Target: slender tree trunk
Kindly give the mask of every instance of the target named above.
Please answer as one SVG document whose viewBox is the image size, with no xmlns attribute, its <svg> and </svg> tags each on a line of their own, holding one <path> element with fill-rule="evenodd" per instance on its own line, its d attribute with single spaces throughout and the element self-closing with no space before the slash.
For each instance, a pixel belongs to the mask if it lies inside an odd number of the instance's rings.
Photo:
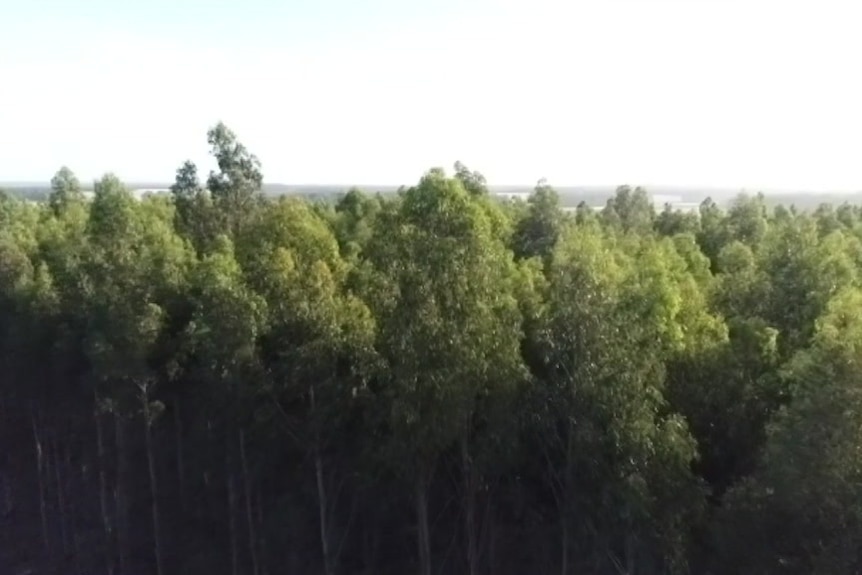
<svg viewBox="0 0 862 575">
<path fill-rule="evenodd" d="M 415 485 L 415 501 L 417 521 L 417 540 L 420 568 L 419 575 L 432 575 L 431 560 L 430 535 L 430 530 L 428 518 L 428 507 L 427 503 L 428 485 L 428 479 L 424 470 L 420 470 L 416 478 Z"/>
<path fill-rule="evenodd" d="M 12 486 L 11 484 L 14 473 L 10 463 L 10 469 L 4 470 L 0 475 L 2 479 L 3 497 L 3 505 L 2 514 L 5 520 L 12 511 L 13 505 Z M 2 521 L 3 527 L 3 536 L 0 540 L 0 545 L 6 546 L 10 544 L 11 539 L 14 527 L 10 521 Z"/>
<path fill-rule="evenodd" d="M 488 514 L 487 520 L 488 522 L 488 564 L 490 573 L 493 575 L 497 573 L 496 550 L 497 549 L 496 542 L 496 521 L 493 509 L 491 509 Z"/>
<path fill-rule="evenodd" d="M 108 508 L 107 483 L 106 476 L 106 461 L 101 418 L 97 408 L 94 414 L 96 427 L 97 447 L 97 456 L 99 468 L 99 496 L 104 538 L 106 571 L 109 575 L 113 575 L 114 569 L 112 548 L 113 546 L 113 531 Z"/>
<path fill-rule="evenodd" d="M 564 510 L 561 514 L 561 575 L 568 575 L 569 571 L 569 526 L 566 512 Z"/>
<path fill-rule="evenodd" d="M 158 499 L 158 487 L 152 438 L 152 415 L 150 409 L 150 403 L 147 386 L 145 385 L 141 387 L 141 398 L 143 406 L 145 442 L 149 476 L 150 488 L 152 502 L 151 504 L 153 535 L 154 553 L 156 568 L 156 575 L 162 575 L 164 572 L 160 534 L 159 508 Z"/>
<path fill-rule="evenodd" d="M 239 439 L 241 462 L 243 477 L 245 501 L 246 505 L 246 515 L 248 526 L 249 550 L 252 563 L 252 571 L 253 575 L 259 575 L 259 569 L 253 512 L 253 503 L 251 495 L 251 483 L 249 475 L 245 447 L 244 430 L 240 427 L 239 434 Z"/>
<path fill-rule="evenodd" d="M 492 574 L 497 573 L 495 562 L 496 545 L 495 518 L 493 503 L 496 488 L 492 485 L 488 491 L 484 501 L 484 509 L 479 539 L 480 543 L 480 549 L 479 553 L 480 557 L 485 554 L 487 558 L 486 564 L 487 568 L 486 571 Z"/>
<path fill-rule="evenodd" d="M 65 556 L 69 551 L 67 508 L 65 503 L 64 490 L 64 485 L 62 479 L 60 451 L 60 444 L 58 439 L 54 438 L 53 444 L 54 462 L 54 477 L 56 484 L 58 509 L 60 516 L 60 525 L 62 549 Z"/>
<path fill-rule="evenodd" d="M 50 545 L 48 531 L 47 510 L 46 506 L 44 476 L 44 469 L 45 465 L 43 447 L 40 437 L 37 419 L 35 412 L 31 414 L 32 427 L 34 438 L 37 468 L 37 479 L 39 502 L 40 513 L 43 543 L 46 553 L 50 553 Z"/>
<path fill-rule="evenodd" d="M 256 495 L 257 509 L 257 524 L 260 541 L 259 540 L 260 558 L 260 567 L 262 575 L 268 575 L 268 556 L 266 540 L 266 531 L 264 521 L 264 517 L 261 490 L 259 485 Z"/>
<path fill-rule="evenodd" d="M 376 556 L 376 544 L 377 534 L 379 530 L 377 517 L 379 511 L 373 501 L 375 501 L 375 494 L 370 491 L 363 497 L 359 497 L 360 504 L 359 517 L 359 521 L 362 526 L 360 533 L 360 548 L 359 550 L 362 563 L 365 568 L 365 573 L 374 573 L 378 571 Z"/>
<path fill-rule="evenodd" d="M 571 495 L 573 483 L 572 454 L 574 446 L 573 441 L 574 434 L 570 422 L 566 439 L 566 453 L 565 451 L 563 486 L 560 503 L 561 539 L 561 575 L 568 575 L 569 571 L 570 530 L 569 519 L 569 513 L 571 505 Z"/>
<path fill-rule="evenodd" d="M 478 550 L 476 528 L 475 493 L 476 485 L 475 470 L 469 452 L 467 434 L 462 437 L 461 444 L 462 470 L 464 485 L 464 514 L 468 569 L 469 575 L 477 575 L 479 569 L 478 560 Z"/>
<path fill-rule="evenodd" d="M 626 575 L 635 575 L 636 565 L 636 544 L 634 536 L 629 533 L 626 537 L 625 547 L 626 563 Z"/>
<path fill-rule="evenodd" d="M 203 458 L 201 478 L 203 485 L 203 497 L 196 497 L 198 517 L 199 521 L 215 520 L 215 511 L 221 504 L 221 494 L 215 492 L 215 475 L 217 467 L 221 465 L 217 455 L 220 451 L 218 442 L 214 436 L 212 426 L 212 421 L 207 417 L 205 429 L 206 438 L 203 451 Z"/>
<path fill-rule="evenodd" d="M 177 463 L 178 485 L 178 490 L 180 498 L 181 511 L 185 514 L 187 506 L 185 487 L 185 468 L 184 457 L 182 420 L 180 410 L 180 403 L 178 398 L 174 402 L 174 425 Z"/>
<path fill-rule="evenodd" d="M 4 491 L 3 495 L 4 509 L 4 514 L 8 514 L 11 513 L 13 507 L 12 484 L 12 480 L 13 472 L 9 472 L 4 474 L 4 479 L 3 483 Z"/>
<path fill-rule="evenodd" d="M 328 505 L 326 489 L 324 478 L 323 462 L 320 450 L 320 445 L 319 436 L 315 435 L 313 448 L 314 452 L 315 471 L 318 499 L 319 521 L 319 527 L 324 568 L 325 575 L 334 575 L 334 570 L 332 552 L 329 539 L 328 512 Z M 314 388 L 310 387 L 310 397 L 312 417 L 314 416 L 315 408 L 315 401 Z"/>
<path fill-rule="evenodd" d="M 120 575 L 131 575 L 128 569 L 129 547 L 128 518 L 128 507 L 126 489 L 126 482 L 128 475 L 128 456 L 126 448 L 125 424 L 121 415 L 115 410 L 114 414 L 115 432 L 115 439 L 117 454 L 117 472 L 115 494 L 115 500 L 117 516 L 117 533 Z"/>
<path fill-rule="evenodd" d="M 237 530 L 235 514 L 236 498 L 234 480 L 232 469 L 232 463 L 230 454 L 231 450 L 230 441 L 231 433 L 226 434 L 228 439 L 226 443 L 225 471 L 228 499 L 228 516 L 230 548 L 231 557 L 232 575 L 238 575 L 239 571 L 238 556 Z"/>
<path fill-rule="evenodd" d="M 324 481 L 323 464 L 322 458 L 317 448 L 315 448 L 315 469 L 319 508 L 320 533 L 325 575 L 334 575 L 334 568 L 329 539 L 329 534 L 327 522 L 328 507 L 326 490 Z"/>
<path fill-rule="evenodd" d="M 67 492 L 71 492 L 72 496 L 67 503 L 68 512 L 70 519 L 71 537 L 72 551 L 74 555 L 75 571 L 76 575 L 82 574 L 81 564 L 80 539 L 78 529 L 78 509 L 75 504 L 74 491 L 74 468 L 72 464 L 71 457 L 70 448 L 67 443 L 64 450 L 64 461 L 67 472 Z M 82 485 L 86 485 L 86 479 L 82 469 Z"/>
</svg>

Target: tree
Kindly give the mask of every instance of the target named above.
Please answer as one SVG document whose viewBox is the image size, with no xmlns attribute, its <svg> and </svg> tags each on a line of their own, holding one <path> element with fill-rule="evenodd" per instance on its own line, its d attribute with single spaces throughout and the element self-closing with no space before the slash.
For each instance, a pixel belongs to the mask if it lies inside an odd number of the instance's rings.
<svg viewBox="0 0 862 575">
<path fill-rule="evenodd" d="M 609 199 L 605 209 L 609 212 L 606 218 L 607 223 L 618 217 L 618 222 L 622 230 L 628 232 L 645 233 L 652 228 L 655 217 L 654 207 L 648 193 L 642 188 L 638 187 L 633 190 L 628 186 L 619 186 L 616 191 L 614 197 Z"/>
<path fill-rule="evenodd" d="M 83 201 L 83 195 L 79 181 L 71 170 L 67 166 L 62 166 L 51 180 L 51 192 L 49 198 L 49 203 L 54 213 L 58 215 L 66 209 L 70 204 Z"/>
<path fill-rule="evenodd" d="M 688 468 L 694 456 L 694 446 L 683 421 L 674 416 L 663 416 L 661 359 L 675 343 L 673 298 L 663 294 L 652 280 L 644 282 L 653 271 L 638 272 L 618 250 L 609 250 L 609 241 L 597 230 L 580 227 L 566 235 L 556 249 L 549 273 L 549 298 L 539 347 L 542 351 L 532 369 L 537 379 L 532 404 L 535 440 L 540 455 L 543 481 L 553 498 L 559 526 L 560 573 L 569 573 L 575 560 L 610 568 L 619 561 L 629 565 L 656 561 L 670 568 L 683 558 L 684 534 L 674 527 L 683 515 L 697 508 L 698 490 Z"/>
<path fill-rule="evenodd" d="M 743 193 L 737 197 L 728 211 L 725 223 L 727 227 L 727 234 L 729 238 L 755 248 L 761 243 L 767 231 L 767 210 L 764 197 L 762 193 L 755 196 L 749 196 Z"/>
<path fill-rule="evenodd" d="M 114 419 L 118 454 L 117 505 L 121 573 L 128 573 L 130 548 L 128 528 L 129 518 L 127 421 L 140 414 L 143 422 L 152 506 L 152 525 L 156 573 L 164 572 L 162 544 L 160 532 L 158 487 L 152 428 L 164 405 L 152 398 L 159 378 L 151 363 L 152 354 L 157 347 L 165 325 L 165 299 L 182 284 L 187 262 L 183 245 L 173 232 L 172 215 L 160 214 L 154 204 L 139 204 L 115 176 L 107 175 L 97 182 L 88 227 L 90 249 L 86 266 L 89 288 L 87 306 L 90 319 L 85 347 L 93 367 L 93 377 L 97 384 L 97 396 L 104 399 L 101 403 L 109 406 Z"/>
<path fill-rule="evenodd" d="M 728 241 L 726 230 L 724 222 L 725 216 L 721 209 L 712 198 L 707 198 L 699 205 L 700 227 L 700 232 L 697 234 L 698 242 L 703 252 L 711 261 L 715 262 L 717 256 L 720 251 Z"/>
<path fill-rule="evenodd" d="M 378 348 L 387 366 L 379 393 L 389 438 L 386 457 L 413 486 L 420 573 L 430 575 L 433 568 L 428 496 L 436 465 L 446 451 L 460 445 L 466 502 L 468 563 L 471 574 L 478 570 L 473 508 L 475 477 L 470 443 L 481 415 L 482 397 L 493 397 L 499 388 L 517 380 L 520 369 L 518 358 L 520 318 L 516 301 L 507 288 L 515 276 L 510 254 L 491 234 L 491 225 L 482 206 L 474 202 L 457 179 L 447 179 L 441 170 L 430 170 L 416 186 L 406 191 L 396 213 L 379 218 L 368 254 L 374 269 L 368 298 L 379 325 Z"/>
<path fill-rule="evenodd" d="M 547 260 L 552 252 L 561 233 L 563 226 L 563 214 L 560 208 L 558 193 L 542 179 L 538 183 L 528 201 L 528 211 L 525 217 L 517 223 L 512 241 L 512 248 L 517 258 L 540 257 Z"/>
<path fill-rule="evenodd" d="M 335 207 L 336 218 L 333 224 L 334 231 L 344 256 L 349 259 L 358 258 L 371 237 L 376 214 L 382 209 L 380 197 L 370 197 L 357 189 L 351 189 L 338 202 Z"/>
<path fill-rule="evenodd" d="M 224 220 L 227 231 L 236 235 L 252 213 L 262 190 L 263 177 L 260 163 L 257 157 L 249 152 L 237 139 L 235 134 L 224 123 L 220 122 L 207 133 L 208 142 L 211 147 L 211 153 L 217 161 L 219 172 L 211 171 L 207 181 L 207 186 L 212 196 L 215 205 Z"/>
<path fill-rule="evenodd" d="M 466 191 L 473 196 L 484 196 L 488 194 L 488 189 L 485 177 L 480 173 L 476 171 L 470 171 L 462 162 L 458 161 L 454 164 L 455 178 L 459 180 Z"/>
<path fill-rule="evenodd" d="M 672 204 L 665 204 L 664 208 L 660 214 L 656 217 L 654 225 L 656 232 L 664 236 L 672 236 L 683 233 L 696 234 L 700 229 L 700 220 L 697 214 L 681 211 L 673 208 Z"/>
<path fill-rule="evenodd" d="M 781 337 L 779 344 L 783 357 L 788 357 L 795 351 L 806 346 L 814 331 L 815 320 L 824 312 L 827 302 L 843 286 L 857 285 L 857 267 L 854 261 L 858 252 L 858 241 L 845 236 L 840 232 L 835 232 L 821 241 L 816 224 L 809 216 L 800 216 L 773 230 L 764 238 L 758 254 L 759 267 L 767 277 L 767 292 L 764 299 L 763 317 L 780 331 Z"/>
<path fill-rule="evenodd" d="M 260 379 L 262 370 L 258 369 L 257 344 L 264 327 L 266 305 L 264 300 L 245 285 L 241 269 L 234 257 L 233 245 L 227 237 L 219 236 L 212 251 L 196 265 L 191 281 L 194 311 L 186 329 L 188 350 L 197 360 L 196 374 L 206 385 L 204 394 L 208 397 L 207 422 L 216 421 L 224 426 L 226 436 L 223 449 L 226 458 L 225 472 L 228 496 L 231 560 L 235 570 L 238 562 L 238 538 L 236 524 L 235 452 L 238 445 L 242 459 L 242 476 L 245 494 L 247 528 L 249 533 L 249 551 L 253 573 L 259 572 L 258 544 L 255 540 L 255 523 L 252 518 L 251 484 L 245 459 L 244 415 L 251 411 L 240 407 L 248 405 L 250 397 L 260 394 L 262 390 L 252 388 L 246 382 Z"/>
<path fill-rule="evenodd" d="M 205 253 L 214 241 L 219 229 L 223 223 L 213 204 L 212 198 L 207 190 L 203 189 L 198 178 L 196 165 L 190 161 L 186 161 L 177 171 L 174 184 L 170 187 L 175 209 L 174 225 L 177 233 L 191 242 L 199 254 Z"/>
<path fill-rule="evenodd" d="M 754 475 L 731 493 L 723 531 L 724 549 L 739 568 L 765 573 L 848 573 L 857 571 L 862 563 L 859 553 L 862 532 L 859 528 L 860 514 L 860 459 L 858 446 L 860 441 L 859 349 L 862 344 L 862 324 L 858 314 L 862 293 L 855 289 L 846 289 L 831 300 L 824 315 L 817 322 L 817 329 L 811 348 L 798 352 L 783 373 L 792 390 L 793 401 L 781 411 L 769 429 L 769 437 L 763 459 Z"/>
<path fill-rule="evenodd" d="M 276 408 L 276 415 L 294 443 L 313 460 L 324 573 L 331 575 L 336 571 L 340 552 L 335 526 L 338 493 L 335 487 L 339 460 L 345 460 L 352 444 L 342 436 L 353 423 L 360 403 L 357 394 L 364 386 L 373 357 L 374 320 L 365 304 L 346 289 L 347 263 L 340 256 L 338 243 L 325 221 L 304 204 L 294 200 L 284 200 L 269 206 L 255 225 L 249 228 L 243 244 L 243 262 L 251 284 L 267 303 L 267 329 L 261 339 L 261 354 L 269 379 L 268 392 Z"/>
</svg>

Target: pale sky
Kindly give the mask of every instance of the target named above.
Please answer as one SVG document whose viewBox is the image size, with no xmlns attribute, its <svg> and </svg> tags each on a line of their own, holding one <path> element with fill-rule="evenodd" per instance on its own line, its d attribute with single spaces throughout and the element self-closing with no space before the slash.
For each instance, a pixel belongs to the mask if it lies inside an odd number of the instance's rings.
<svg viewBox="0 0 862 575">
<path fill-rule="evenodd" d="M 837 190 L 862 189 L 862 3 L 819 0 L 361 0 L 0 0 L 0 180 L 47 181 L 61 165 L 68 165 L 85 181 L 111 170 L 127 181 L 171 181 L 176 168 L 188 157 L 208 171 L 206 129 L 222 119 L 262 161 L 266 181 L 286 183 L 411 184 L 428 168 L 462 161 L 496 184 L 531 184 L 543 176 L 556 185 L 708 185 L 726 187 Z"/>
</svg>

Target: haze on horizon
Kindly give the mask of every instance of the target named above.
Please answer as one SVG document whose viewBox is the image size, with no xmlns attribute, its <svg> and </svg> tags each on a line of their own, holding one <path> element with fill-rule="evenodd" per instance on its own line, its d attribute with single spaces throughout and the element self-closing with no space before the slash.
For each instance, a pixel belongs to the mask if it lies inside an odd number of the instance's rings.
<svg viewBox="0 0 862 575">
<path fill-rule="evenodd" d="M 769 0 L 606 0 L 602 1 L 512 0 L 356 0 L 209 2 L 201 0 L 156 0 L 148 2 L 33 0 L 0 4 L 0 77 L 4 84 L 0 117 L 0 181 L 47 181 L 60 165 L 69 165 L 84 182 L 111 170 L 127 181 L 169 181 L 191 149 L 202 170 L 209 168 L 205 133 L 222 119 L 261 160 L 268 182 L 410 184 L 432 165 L 449 167 L 459 159 L 497 184 L 531 184 L 543 176 L 552 183 L 586 185 L 616 184 L 842 191 L 861 189 L 862 86 L 856 72 L 862 41 L 856 30 L 862 7 L 840 1 L 800 2 Z"/>
</svg>

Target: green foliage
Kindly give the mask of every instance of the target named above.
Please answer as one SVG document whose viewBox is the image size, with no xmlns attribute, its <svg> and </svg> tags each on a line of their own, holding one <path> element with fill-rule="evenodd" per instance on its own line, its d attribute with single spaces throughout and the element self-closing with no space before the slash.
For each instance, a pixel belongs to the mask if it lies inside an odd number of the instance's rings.
<svg viewBox="0 0 862 575">
<path fill-rule="evenodd" d="M 654 209 L 649 197 L 643 188 L 638 187 L 633 190 L 628 186 L 620 186 L 616 191 L 614 197 L 609 199 L 602 215 L 607 225 L 612 228 L 617 228 L 627 232 L 632 232 L 642 234 L 647 233 L 653 226 L 655 215 Z"/>
<path fill-rule="evenodd" d="M 262 189 L 263 177 L 259 160 L 238 141 L 235 134 L 220 121 L 216 126 L 210 129 L 207 135 L 207 140 L 211 148 L 211 153 L 218 165 L 218 172 L 211 171 L 207 180 L 207 187 L 226 231 L 236 235 L 253 212 Z M 178 180 L 178 184 L 187 186 L 195 181 L 189 176 Z M 188 168 L 184 167 L 179 171 L 184 172 Z"/>
<path fill-rule="evenodd" d="M 766 573 L 850 573 L 858 571 L 862 563 L 859 551 L 862 491 L 862 459 L 859 454 L 860 436 L 860 352 L 862 344 L 862 324 L 859 313 L 862 295 L 858 290 L 848 289 L 835 296 L 830 302 L 823 317 L 819 320 L 811 348 L 798 352 L 782 371 L 794 397 L 770 425 L 766 449 L 756 472 L 729 496 L 729 509 L 724 527 L 733 557 L 742 567 Z"/>
<path fill-rule="evenodd" d="M 83 194 L 81 188 L 80 183 L 72 171 L 64 165 L 56 174 L 51 182 L 51 193 L 49 197 L 49 204 L 54 213 L 58 215 L 67 209 L 70 204 L 83 202 Z"/>
<path fill-rule="evenodd" d="M 563 217 L 557 192 L 543 180 L 540 180 L 528 201 L 529 208 L 524 217 L 517 223 L 511 247 L 518 258 L 540 257 L 548 260 L 561 234 L 563 225 Z"/>
<path fill-rule="evenodd" d="M 458 179 L 448 179 L 440 171 L 431 171 L 414 187 L 406 191 L 392 219 L 380 227 L 370 243 L 369 256 L 373 269 L 369 302 L 380 326 L 379 345 L 387 366 L 384 400 L 391 408 L 388 420 L 398 449 L 405 452 L 407 469 L 419 463 L 427 466 L 462 434 L 475 412 L 477 399 L 488 392 L 488 386 L 516 383 L 521 369 L 518 360 L 520 314 L 511 288 L 516 280 L 516 268 L 504 245 L 494 237 L 486 210 L 465 191 Z"/>
<path fill-rule="evenodd" d="M 170 195 L 137 199 L 114 174 L 98 180 L 91 202 L 68 167 L 56 172 L 49 201 L 40 204 L 0 194 L 0 434 L 0 541 L 0 571 L 54 573 L 326 573 L 643 573 L 856 573 L 862 569 L 862 460 L 859 453 L 862 406 L 862 227 L 859 207 L 822 205 L 810 214 L 779 205 L 769 213 L 764 196 L 739 196 L 726 211 L 707 199 L 696 214 L 665 208 L 657 215 L 645 190 L 622 185 L 600 213 L 583 203 L 569 216 L 554 189 L 541 180 L 527 202 L 497 200 L 482 175 L 457 162 L 451 177 L 438 167 L 392 197 L 351 190 L 333 204 L 293 198 L 263 199 L 261 164 L 221 122 L 206 135 L 217 167 L 202 184 L 191 161 L 180 166 Z"/>
<path fill-rule="evenodd" d="M 614 250 L 613 241 L 592 230 L 579 228 L 567 235 L 555 252 L 549 278 L 547 312 L 542 333 L 542 375 L 536 384 L 539 441 L 553 467 L 547 473 L 564 522 L 571 516 L 577 522 L 574 526 L 591 545 L 581 553 L 600 553 L 592 559 L 603 563 L 611 559 L 650 561 L 656 554 L 678 569 L 684 561 L 685 533 L 683 516 L 697 510 L 698 486 L 688 467 L 695 455 L 694 444 L 681 418 L 664 414 L 662 355 L 683 342 L 681 334 L 672 334 L 672 326 L 681 306 L 670 285 L 662 285 L 661 270 L 648 264 L 637 273 L 623 252 Z M 638 261 L 658 255 L 650 246 Z M 604 506 L 609 502 L 615 513 L 607 514 Z M 599 542 L 612 547 L 604 551 Z"/>
</svg>

